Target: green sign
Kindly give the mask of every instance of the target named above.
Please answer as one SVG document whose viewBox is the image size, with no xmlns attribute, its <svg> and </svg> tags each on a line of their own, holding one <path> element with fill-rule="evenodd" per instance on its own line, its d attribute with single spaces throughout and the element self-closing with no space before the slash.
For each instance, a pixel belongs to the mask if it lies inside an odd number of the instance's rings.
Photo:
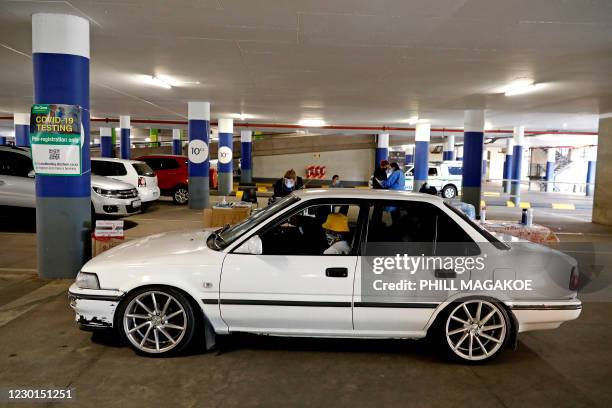
<svg viewBox="0 0 612 408">
<path fill-rule="evenodd" d="M 84 138 L 81 120 L 82 116 L 80 107 L 75 105 L 47 104 L 34 104 L 31 109 L 30 136 L 32 159 L 35 173 L 46 175 L 82 175 L 82 149 Z"/>
</svg>

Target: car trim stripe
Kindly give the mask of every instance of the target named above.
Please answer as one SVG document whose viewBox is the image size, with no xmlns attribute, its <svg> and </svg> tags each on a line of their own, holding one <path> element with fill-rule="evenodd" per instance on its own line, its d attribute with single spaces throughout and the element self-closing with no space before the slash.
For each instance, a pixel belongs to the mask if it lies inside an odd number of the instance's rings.
<svg viewBox="0 0 612 408">
<path fill-rule="evenodd" d="M 240 299 L 221 299 L 220 303 L 227 305 L 244 305 L 267 306 L 295 306 L 318 307 L 351 307 L 351 302 L 314 301 L 297 301 L 275 300 Z M 400 302 L 355 302 L 354 307 L 387 308 L 435 308 L 439 306 L 439 303 Z M 219 304 L 219 299 L 202 299 L 202 303 L 212 305 Z"/>
<path fill-rule="evenodd" d="M 582 309 L 582 304 L 565 304 L 563 305 L 510 305 L 509 307 L 513 310 L 578 310 Z"/>
<path fill-rule="evenodd" d="M 69 296 L 76 299 L 90 300 L 107 301 L 116 301 L 122 298 L 122 295 L 106 295 L 84 294 L 79 294 L 71 292 L 69 292 Z"/>
</svg>

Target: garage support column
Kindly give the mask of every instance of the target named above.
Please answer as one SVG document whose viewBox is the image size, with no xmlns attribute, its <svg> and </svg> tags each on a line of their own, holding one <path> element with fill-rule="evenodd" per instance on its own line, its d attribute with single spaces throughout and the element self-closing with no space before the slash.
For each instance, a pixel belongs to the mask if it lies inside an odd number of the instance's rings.
<svg viewBox="0 0 612 408">
<path fill-rule="evenodd" d="M 182 130 L 180 129 L 173 129 L 172 140 L 172 154 L 177 155 L 182 155 Z"/>
<path fill-rule="evenodd" d="M 252 184 L 252 130 L 242 130 L 240 134 L 241 140 L 241 169 L 240 184 Z"/>
<path fill-rule="evenodd" d="M 409 165 L 414 163 L 414 146 L 410 146 L 406 148 L 405 157 L 405 165 Z"/>
<path fill-rule="evenodd" d="M 189 143 L 188 147 L 189 167 L 189 207 L 193 209 L 201 209 L 209 207 L 209 147 L 210 125 L 210 102 L 188 102 L 188 133 Z"/>
<path fill-rule="evenodd" d="M 6 137 L 2 136 L 0 136 L 0 146 L 5 145 L 7 144 L 6 139 Z"/>
<path fill-rule="evenodd" d="M 379 168 L 381 160 L 388 160 L 389 146 L 389 133 L 382 133 L 377 135 L 377 146 L 375 156 L 375 168 Z"/>
<path fill-rule="evenodd" d="M 30 114 L 26 113 L 14 113 L 14 122 L 15 144 L 16 146 L 29 147 L 30 143 L 29 136 Z"/>
<path fill-rule="evenodd" d="M 485 118 L 483 110 L 466 110 L 464 117 L 464 137 L 462 175 L 462 201 L 469 204 L 473 205 L 476 211 L 476 216 L 479 217 L 481 208 L 482 192 L 483 163 L 484 131 Z"/>
<path fill-rule="evenodd" d="M 153 148 L 155 147 L 159 147 L 159 129 L 151 128 L 149 132 L 149 136 L 150 142 L 149 147 Z"/>
<path fill-rule="evenodd" d="M 450 161 L 455 160 L 455 153 L 454 149 L 455 141 L 455 136 L 453 135 L 450 135 L 446 136 L 446 141 L 444 147 L 443 156 L 443 160 L 446 161 Z"/>
<path fill-rule="evenodd" d="M 36 189 L 36 200 L 37 258 L 39 275 L 43 278 L 74 278 L 84 264 L 91 256 L 91 198 L 89 100 L 89 21 L 80 17 L 63 14 L 36 13 L 32 17 L 32 55 L 34 78 L 34 104 L 60 104 L 77 105 L 82 108 L 82 130 L 83 138 L 81 146 L 81 175 L 46 175 L 38 174 L 35 179 Z"/>
<path fill-rule="evenodd" d="M 131 154 L 130 128 L 131 130 L 130 121 L 130 116 L 121 115 L 120 118 L 120 159 L 130 159 Z"/>
<path fill-rule="evenodd" d="M 597 157 L 595 148 L 590 148 L 590 151 L 588 153 L 587 172 L 586 181 L 586 196 L 593 196 L 594 192 L 594 187 L 596 172 L 596 157 Z"/>
<path fill-rule="evenodd" d="M 545 192 L 552 192 L 553 190 L 554 175 L 556 156 L 556 148 L 549 148 L 547 151 L 546 175 L 546 187 Z"/>
<path fill-rule="evenodd" d="M 513 153 L 514 140 L 511 137 L 506 140 L 506 148 L 504 164 L 503 171 L 503 191 L 506 195 L 510 193 L 511 182 L 510 181 L 512 175 Z"/>
<path fill-rule="evenodd" d="M 520 196 L 522 172 L 523 144 L 524 142 L 524 126 L 516 126 L 514 129 L 514 142 L 513 155 L 511 185 L 510 198 L 513 203 L 518 206 L 520 202 Z"/>
<path fill-rule="evenodd" d="M 108 158 L 112 157 L 113 146 L 112 143 L 112 133 L 111 128 L 105 127 L 100 127 L 100 153 L 101 157 L 108 157 Z"/>
<path fill-rule="evenodd" d="M 426 183 L 428 179 L 429 148 L 431 128 L 431 124 L 427 123 L 420 123 L 416 125 L 415 136 L 414 172 L 414 178 L 413 191 L 418 192 L 424 183 Z"/>
<path fill-rule="evenodd" d="M 218 160 L 218 189 L 219 195 L 226 196 L 231 194 L 233 187 L 233 154 L 232 150 L 233 146 L 233 119 L 227 118 L 220 118 L 218 122 L 219 135 Z"/>
</svg>

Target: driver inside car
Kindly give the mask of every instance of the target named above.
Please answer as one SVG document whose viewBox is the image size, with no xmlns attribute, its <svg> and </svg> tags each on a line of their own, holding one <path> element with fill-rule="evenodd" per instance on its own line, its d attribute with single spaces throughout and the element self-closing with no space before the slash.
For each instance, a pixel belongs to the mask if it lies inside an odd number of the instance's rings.
<svg viewBox="0 0 612 408">
<path fill-rule="evenodd" d="M 331 245 L 322 254 L 341 255 L 349 254 L 351 249 L 347 241 L 347 235 L 350 231 L 348 222 L 348 218 L 346 215 L 339 213 L 330 213 L 327 217 L 326 221 L 321 225 L 325 230 L 326 237 L 329 245 Z"/>
</svg>

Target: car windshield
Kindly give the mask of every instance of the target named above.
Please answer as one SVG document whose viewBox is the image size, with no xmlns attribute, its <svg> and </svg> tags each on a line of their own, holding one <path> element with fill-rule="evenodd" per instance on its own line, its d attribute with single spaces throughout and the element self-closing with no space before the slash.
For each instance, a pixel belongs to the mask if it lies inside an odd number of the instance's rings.
<svg viewBox="0 0 612 408">
<path fill-rule="evenodd" d="M 461 217 L 465 221 L 473 227 L 492 244 L 498 249 L 507 250 L 509 249 L 508 245 L 507 245 L 498 239 L 488 231 L 468 217 L 464 212 L 459 209 L 455 207 L 448 201 L 444 201 L 444 204 L 455 213 Z"/>
<path fill-rule="evenodd" d="M 288 207 L 300 199 L 291 194 L 276 201 L 267 207 L 255 212 L 250 216 L 243 220 L 239 223 L 232 226 L 226 226 L 217 230 L 211 235 L 207 241 L 207 245 L 211 248 L 217 250 L 224 249 L 249 230 L 256 225 L 269 218 L 276 213 Z"/>
<path fill-rule="evenodd" d="M 134 163 L 132 164 L 138 175 L 143 176 L 153 177 L 155 174 L 154 172 L 149 165 L 143 162 L 139 162 L 141 163 Z"/>
</svg>

